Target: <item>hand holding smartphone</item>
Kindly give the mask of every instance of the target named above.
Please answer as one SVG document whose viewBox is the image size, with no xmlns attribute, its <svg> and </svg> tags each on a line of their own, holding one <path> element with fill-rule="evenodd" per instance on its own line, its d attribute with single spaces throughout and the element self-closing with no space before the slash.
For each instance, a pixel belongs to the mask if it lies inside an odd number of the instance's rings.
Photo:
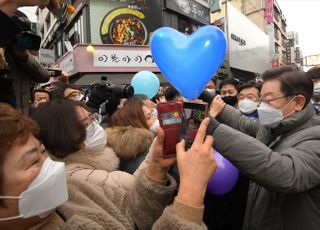
<svg viewBox="0 0 320 230">
<path fill-rule="evenodd" d="M 164 130 L 164 137 L 163 154 L 166 156 L 171 156 L 176 154 L 176 146 L 183 138 L 186 142 L 186 148 L 190 148 L 193 142 L 200 124 L 207 115 L 208 111 L 208 103 L 202 102 L 192 102 L 168 102 L 157 104 L 158 116 L 161 128 Z"/>
<path fill-rule="evenodd" d="M 50 77 L 61 77 L 62 75 L 62 70 L 54 69 L 48 69 L 47 67 L 47 70 L 49 74 Z"/>
<path fill-rule="evenodd" d="M 180 142 L 181 131 L 183 114 L 183 103 L 181 102 L 175 102 L 171 101 L 173 102 L 167 102 L 161 103 L 157 105 L 158 117 L 160 124 L 161 128 L 164 130 L 164 134 L 163 153 L 166 156 L 171 156 L 176 154 L 176 144 Z"/>
<path fill-rule="evenodd" d="M 197 133 L 197 131 L 202 121 L 207 117 L 208 111 L 208 103 L 204 102 L 196 101 L 190 101 L 188 102 L 184 102 L 183 107 L 183 121 L 181 135 L 181 139 L 185 139 L 185 145 L 186 149 L 189 149 L 193 143 L 194 140 Z"/>
</svg>

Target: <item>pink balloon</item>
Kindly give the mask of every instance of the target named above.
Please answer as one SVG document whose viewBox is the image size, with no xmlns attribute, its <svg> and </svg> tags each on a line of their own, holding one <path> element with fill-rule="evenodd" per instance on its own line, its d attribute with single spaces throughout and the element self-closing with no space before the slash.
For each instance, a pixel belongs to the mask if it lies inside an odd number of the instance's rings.
<svg viewBox="0 0 320 230">
<path fill-rule="evenodd" d="M 218 167 L 215 173 L 211 179 L 210 180 L 207 187 L 207 192 L 212 193 L 210 194 L 221 195 L 227 193 L 232 190 L 232 189 L 235 185 L 238 179 L 239 173 L 236 167 L 232 165 L 232 163 L 221 155 L 220 153 L 215 150 L 214 151 L 215 157 Z"/>
</svg>

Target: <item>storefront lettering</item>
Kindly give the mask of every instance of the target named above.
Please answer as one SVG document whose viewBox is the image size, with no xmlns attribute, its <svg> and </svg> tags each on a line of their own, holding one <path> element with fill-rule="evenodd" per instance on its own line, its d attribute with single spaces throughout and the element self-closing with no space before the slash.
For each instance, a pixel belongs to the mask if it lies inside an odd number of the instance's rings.
<svg viewBox="0 0 320 230">
<path fill-rule="evenodd" d="M 198 8 L 200 7 L 195 4 L 190 2 L 191 1 L 185 0 L 176 0 L 176 2 L 179 7 L 184 13 L 189 14 L 193 14 L 195 18 L 201 17 L 200 18 L 206 17 L 205 16 L 205 11 Z"/>
<path fill-rule="evenodd" d="M 205 6 L 193 0 L 166 0 L 166 8 L 167 8 L 174 11 L 178 13 L 186 16 L 194 20 L 205 24 L 209 23 L 210 19 L 210 11 L 209 6 L 207 3 L 206 6 Z"/>
<path fill-rule="evenodd" d="M 94 66 L 97 67 L 103 67 L 110 66 L 119 67 L 123 66 L 124 67 L 128 66 L 137 67 L 141 66 L 150 67 L 156 67 L 156 65 L 152 56 L 150 52 L 151 51 L 139 51 L 111 50 L 113 51 L 107 50 L 96 50 L 94 54 Z"/>
<path fill-rule="evenodd" d="M 246 40 L 243 39 L 236 35 L 232 33 L 231 34 L 231 39 L 232 39 L 238 42 L 240 46 L 245 46 L 246 44 Z"/>
</svg>

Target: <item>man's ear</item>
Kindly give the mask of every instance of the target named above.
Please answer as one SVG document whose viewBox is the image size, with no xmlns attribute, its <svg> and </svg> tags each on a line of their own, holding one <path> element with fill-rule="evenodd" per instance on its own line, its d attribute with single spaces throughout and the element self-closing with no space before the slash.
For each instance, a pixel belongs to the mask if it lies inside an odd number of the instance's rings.
<svg viewBox="0 0 320 230">
<path fill-rule="evenodd" d="M 305 96 L 300 94 L 296 96 L 294 100 L 295 103 L 294 108 L 296 112 L 303 110 L 303 109 L 305 106 L 307 102 Z"/>
</svg>

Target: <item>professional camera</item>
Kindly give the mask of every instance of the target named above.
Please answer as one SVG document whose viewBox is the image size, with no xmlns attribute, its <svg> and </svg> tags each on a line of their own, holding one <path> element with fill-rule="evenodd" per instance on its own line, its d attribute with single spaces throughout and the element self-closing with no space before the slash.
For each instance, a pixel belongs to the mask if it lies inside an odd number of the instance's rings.
<svg viewBox="0 0 320 230">
<path fill-rule="evenodd" d="M 87 106 L 94 110 L 94 112 L 98 112 L 104 102 L 105 107 L 101 110 L 105 110 L 105 114 L 107 114 L 109 118 L 115 111 L 116 111 L 119 104 L 121 98 L 130 98 L 134 95 L 134 90 L 132 86 L 130 85 L 118 85 L 107 82 L 106 83 L 100 84 L 94 84 L 89 87 L 86 91 L 86 95 L 88 99 L 86 103 Z"/>
<path fill-rule="evenodd" d="M 20 28 L 20 32 L 15 35 L 10 39 L 9 43 L 12 44 L 17 45 L 18 47 L 30 50 L 34 50 L 38 51 L 40 47 L 41 41 L 41 37 L 31 32 L 31 22 L 26 15 L 22 12 L 18 10 L 14 14 L 11 18 L 14 23 Z"/>
<path fill-rule="evenodd" d="M 206 102 L 210 105 L 213 99 L 216 95 L 215 93 L 209 90 L 205 89 L 198 98 L 205 102 Z"/>
<path fill-rule="evenodd" d="M 24 31 L 14 36 L 11 41 L 11 44 L 14 44 L 21 48 L 27 49 L 30 50 L 34 50 L 38 51 L 40 47 L 41 41 L 41 37 L 30 32 L 29 32 Z"/>
</svg>

